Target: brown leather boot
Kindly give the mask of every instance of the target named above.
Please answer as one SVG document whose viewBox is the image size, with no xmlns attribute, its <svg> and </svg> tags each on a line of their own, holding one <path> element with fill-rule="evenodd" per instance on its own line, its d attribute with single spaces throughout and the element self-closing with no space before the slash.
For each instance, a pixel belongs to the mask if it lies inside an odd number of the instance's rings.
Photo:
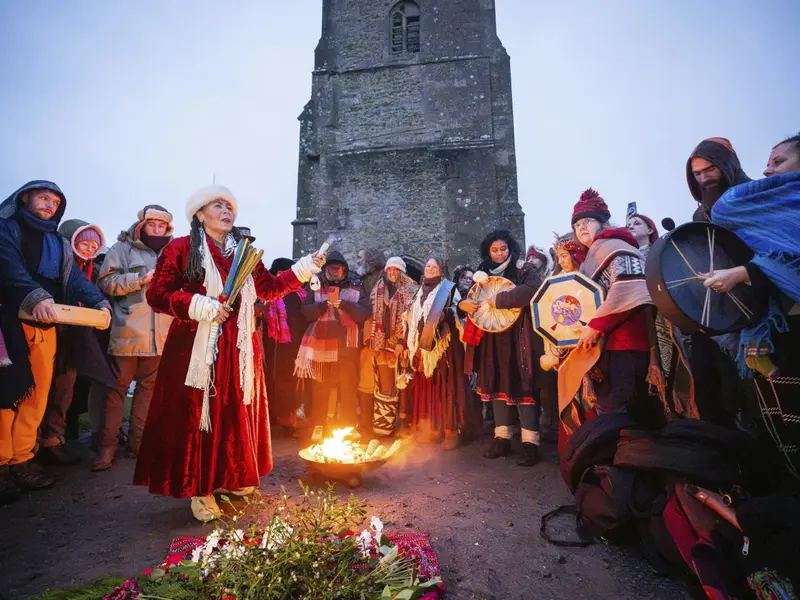
<svg viewBox="0 0 800 600">
<path fill-rule="evenodd" d="M 65 448 L 63 444 L 49 447 L 40 447 L 36 457 L 37 461 L 41 464 L 47 466 L 67 466 L 79 464 L 81 460 L 80 456 L 73 454 Z"/>
<path fill-rule="evenodd" d="M 101 447 L 92 465 L 91 470 L 95 472 L 103 471 L 111 468 L 114 462 L 116 453 L 116 447 Z"/>
</svg>

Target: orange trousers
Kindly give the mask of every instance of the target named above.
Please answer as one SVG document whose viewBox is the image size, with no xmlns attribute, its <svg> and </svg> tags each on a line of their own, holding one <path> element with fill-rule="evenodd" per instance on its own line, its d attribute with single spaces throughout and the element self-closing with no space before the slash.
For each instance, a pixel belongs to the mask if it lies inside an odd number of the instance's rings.
<svg viewBox="0 0 800 600">
<path fill-rule="evenodd" d="M 31 367 L 35 386 L 31 395 L 20 403 L 16 411 L 9 409 L 0 409 L 0 465 L 13 465 L 23 463 L 33 458 L 33 452 L 37 439 L 37 434 L 47 406 L 48 396 L 53 376 L 56 347 L 56 328 L 42 329 L 22 324 L 28 344 Z"/>
</svg>

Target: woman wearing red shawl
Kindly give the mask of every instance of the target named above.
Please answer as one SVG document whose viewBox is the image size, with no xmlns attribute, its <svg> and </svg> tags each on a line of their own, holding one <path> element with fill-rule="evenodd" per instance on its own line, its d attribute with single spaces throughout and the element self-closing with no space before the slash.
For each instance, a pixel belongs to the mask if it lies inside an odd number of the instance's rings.
<svg viewBox="0 0 800 600">
<path fill-rule="evenodd" d="M 165 345 L 137 462 L 134 484 L 148 486 L 152 494 L 192 498 L 192 511 L 197 520 L 208 521 L 220 515 L 213 493 L 224 489 L 238 495 L 249 494 L 272 468 L 270 437 L 262 356 L 256 338 L 254 306 L 257 297 L 269 302 L 296 290 L 316 272 L 323 260 L 305 256 L 288 271 L 272 277 L 260 261 L 232 308 L 218 300 L 229 274 L 234 252 L 243 237 L 235 227 L 237 201 L 226 187 L 215 185 L 200 189 L 187 202 L 186 215 L 191 224 L 191 235 L 173 240 L 162 252 L 146 297 L 153 310 L 174 316 Z M 222 323 L 215 364 L 206 365 L 206 348 L 212 322 Z"/>
<path fill-rule="evenodd" d="M 577 240 L 590 249 L 579 271 L 601 285 L 606 291 L 605 299 L 595 316 L 583 329 L 579 344 L 559 370 L 559 409 L 564 426 L 570 434 L 580 425 L 579 410 L 572 405 L 577 391 L 583 386 L 581 397 L 599 415 L 631 411 L 642 417 L 650 417 L 648 405 L 649 393 L 647 383 L 651 359 L 650 324 L 644 307 L 652 304 L 644 278 L 644 261 L 638 250 L 638 243 L 627 229 L 609 226 L 610 212 L 603 198 L 591 188 L 583 193 L 573 212 L 572 223 Z"/>
</svg>

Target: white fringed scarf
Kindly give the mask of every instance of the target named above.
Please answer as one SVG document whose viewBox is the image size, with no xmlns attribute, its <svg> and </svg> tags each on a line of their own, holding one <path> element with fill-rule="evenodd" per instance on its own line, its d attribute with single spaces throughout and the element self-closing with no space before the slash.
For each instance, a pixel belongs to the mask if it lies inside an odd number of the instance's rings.
<svg viewBox="0 0 800 600">
<path fill-rule="evenodd" d="M 240 292 L 240 306 L 237 319 L 238 332 L 236 345 L 239 350 L 239 377 L 245 406 L 251 404 L 254 394 L 254 354 L 252 338 L 255 330 L 255 321 L 254 306 L 257 296 L 253 279 L 251 275 Z M 206 432 L 211 431 L 210 411 L 210 394 L 213 383 L 213 365 L 207 365 L 206 353 L 212 322 L 199 321 L 195 337 L 185 383 L 189 387 L 203 390 L 204 394 L 201 413 L 200 430 Z M 201 257 L 205 273 L 204 284 L 207 297 L 218 298 L 223 290 L 223 282 L 210 251 L 205 233 L 201 231 Z M 230 233 L 226 238 L 223 253 L 229 257 L 236 249 L 237 243 Z"/>
</svg>

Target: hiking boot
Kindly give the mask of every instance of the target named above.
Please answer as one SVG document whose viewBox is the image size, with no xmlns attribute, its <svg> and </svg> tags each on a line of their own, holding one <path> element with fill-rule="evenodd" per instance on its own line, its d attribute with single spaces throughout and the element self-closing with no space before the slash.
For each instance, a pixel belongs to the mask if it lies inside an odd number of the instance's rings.
<svg viewBox="0 0 800 600">
<path fill-rule="evenodd" d="M 528 467 L 536 465 L 539 461 L 538 446 L 532 443 L 522 443 L 522 456 L 517 460 L 516 464 L 519 466 L 523 466 Z"/>
<path fill-rule="evenodd" d="M 45 474 L 41 466 L 32 460 L 10 466 L 11 473 L 18 487 L 23 490 L 42 490 L 50 487 L 55 483 L 55 479 L 51 476 Z"/>
<path fill-rule="evenodd" d="M 113 465 L 116 453 L 116 447 L 112 447 L 110 448 L 101 448 L 96 457 L 92 465 L 91 470 L 94 472 L 98 472 L 110 469 Z"/>
<path fill-rule="evenodd" d="M 491 446 L 484 452 L 483 457 L 490 459 L 494 459 L 507 456 L 511 453 L 511 440 L 495 437 Z"/>
<path fill-rule="evenodd" d="M 78 456 L 73 454 L 66 449 L 63 444 L 54 446 L 41 448 L 36 456 L 38 462 L 43 465 L 50 466 L 66 466 L 79 464 L 82 459 Z"/>
<path fill-rule="evenodd" d="M 0 468 L 0 505 L 13 503 L 20 499 L 21 493 L 11 473 L 8 465 L 2 465 Z"/>
</svg>

